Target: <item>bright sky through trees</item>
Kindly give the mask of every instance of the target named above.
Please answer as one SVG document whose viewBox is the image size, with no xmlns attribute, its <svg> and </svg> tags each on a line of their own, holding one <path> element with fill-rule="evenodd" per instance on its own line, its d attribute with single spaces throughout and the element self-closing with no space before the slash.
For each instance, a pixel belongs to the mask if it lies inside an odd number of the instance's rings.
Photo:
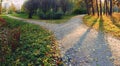
<svg viewBox="0 0 120 66">
<path fill-rule="evenodd" d="M 19 8 L 17 9 L 21 8 L 21 6 L 24 2 L 26 0 L 3 0 L 3 7 L 9 7 L 11 4 L 12 3 L 17 7 L 15 8 Z"/>
</svg>

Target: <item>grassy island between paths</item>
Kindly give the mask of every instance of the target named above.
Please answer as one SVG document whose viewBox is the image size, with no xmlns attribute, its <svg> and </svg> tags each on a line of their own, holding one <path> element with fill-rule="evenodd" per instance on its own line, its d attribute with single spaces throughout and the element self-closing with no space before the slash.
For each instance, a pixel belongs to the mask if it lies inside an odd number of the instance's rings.
<svg viewBox="0 0 120 66">
<path fill-rule="evenodd" d="M 35 15 L 34 14 L 32 19 L 36 20 L 40 20 L 40 22 L 42 22 L 53 23 L 58 24 L 68 22 L 71 18 L 75 16 L 76 15 L 66 15 L 64 16 L 60 19 L 41 19 L 37 16 Z M 26 19 L 28 19 L 28 15 L 26 14 L 19 14 L 15 13 L 13 14 L 9 14 L 12 16 L 18 17 Z"/>
<path fill-rule="evenodd" d="M 20 27 L 20 40 L 18 41 L 19 43 L 17 47 L 16 47 L 14 51 L 13 51 L 10 49 L 14 47 L 10 47 L 11 44 L 8 43 L 8 45 L 6 44 L 8 46 L 3 45 L 3 47 L 1 44 L 0 49 L 1 49 L 0 52 L 1 53 L 0 58 L 0 66 L 56 66 L 56 64 L 59 65 L 60 63 L 58 57 L 59 59 L 59 51 L 57 47 L 57 43 L 53 34 L 49 31 L 37 25 L 29 24 L 30 23 L 25 23 L 25 22 L 13 19 L 6 16 L 1 16 L 2 18 L 6 20 L 7 24 L 8 25 L 2 28 L 7 28 L 7 30 L 10 30 L 15 28 Z M 6 52 L 3 52 L 4 51 Z"/>
</svg>

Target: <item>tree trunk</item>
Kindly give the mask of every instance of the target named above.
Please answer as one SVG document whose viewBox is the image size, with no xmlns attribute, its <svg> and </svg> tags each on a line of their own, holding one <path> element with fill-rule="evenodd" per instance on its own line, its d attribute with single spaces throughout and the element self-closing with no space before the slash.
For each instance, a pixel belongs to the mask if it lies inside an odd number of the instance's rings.
<svg viewBox="0 0 120 66">
<path fill-rule="evenodd" d="M 110 10 L 109 15 L 112 16 L 112 0 L 108 0 L 110 1 Z"/>
<path fill-rule="evenodd" d="M 92 15 L 95 15 L 94 6 L 93 0 L 91 0 L 92 10 Z"/>
<path fill-rule="evenodd" d="M 96 6 L 97 14 L 99 17 L 99 13 L 98 4 L 98 0 L 96 0 Z"/>
<path fill-rule="evenodd" d="M 31 12 L 29 12 L 29 14 L 28 18 L 32 18 L 33 13 Z"/>
<path fill-rule="evenodd" d="M 100 1 L 100 16 L 102 16 L 102 4 L 101 0 Z"/>
<path fill-rule="evenodd" d="M 108 2 L 109 1 L 105 0 L 105 14 L 108 15 L 109 11 L 108 6 Z"/>
<path fill-rule="evenodd" d="M 104 0 L 104 14 L 106 14 L 106 5 Z"/>
<path fill-rule="evenodd" d="M 87 14 L 90 15 L 89 11 L 88 0 L 85 0 L 85 2 L 87 10 Z"/>
</svg>

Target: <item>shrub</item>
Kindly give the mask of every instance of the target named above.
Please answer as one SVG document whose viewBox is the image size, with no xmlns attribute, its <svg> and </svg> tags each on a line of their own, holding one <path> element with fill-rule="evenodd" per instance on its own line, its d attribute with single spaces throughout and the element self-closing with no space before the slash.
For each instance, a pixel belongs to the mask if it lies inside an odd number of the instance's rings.
<svg viewBox="0 0 120 66">
<path fill-rule="evenodd" d="M 86 9 L 75 9 L 73 12 L 73 14 L 86 14 Z"/>
<path fill-rule="evenodd" d="M 61 11 L 59 11 L 55 13 L 55 17 L 53 18 L 57 19 L 61 19 L 63 15 L 63 12 Z"/>
<path fill-rule="evenodd" d="M 4 8 L 2 8 L 2 13 L 5 14 L 7 10 Z"/>
<path fill-rule="evenodd" d="M 45 13 L 41 10 L 38 10 L 37 13 L 38 17 L 42 19 L 45 19 L 46 17 Z"/>
<path fill-rule="evenodd" d="M 10 10 L 9 9 L 8 14 L 12 14 L 13 12 L 14 11 Z"/>
<path fill-rule="evenodd" d="M 46 19 L 54 19 L 55 17 L 55 12 L 53 11 L 48 11 L 46 14 Z"/>
<path fill-rule="evenodd" d="M 39 12 L 37 13 L 39 17 L 39 18 L 44 19 L 61 19 L 63 15 L 63 12 L 61 11 L 53 12 L 55 11 L 50 11 L 50 10 L 45 13 L 44 12 L 40 10 L 41 11 L 37 11 Z"/>
<path fill-rule="evenodd" d="M 20 14 L 26 14 L 26 12 L 18 10 L 16 10 L 15 13 Z"/>
</svg>

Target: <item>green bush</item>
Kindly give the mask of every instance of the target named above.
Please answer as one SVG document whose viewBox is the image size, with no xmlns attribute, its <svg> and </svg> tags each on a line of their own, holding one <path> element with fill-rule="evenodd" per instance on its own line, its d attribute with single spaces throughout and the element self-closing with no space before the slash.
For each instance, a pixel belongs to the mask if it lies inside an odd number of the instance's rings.
<svg viewBox="0 0 120 66">
<path fill-rule="evenodd" d="M 86 9 L 81 9 L 83 8 L 79 9 L 75 9 L 73 12 L 73 14 L 86 14 Z"/>
<path fill-rule="evenodd" d="M 48 11 L 46 14 L 46 19 L 54 19 L 55 17 L 55 12 L 51 11 Z"/>
<path fill-rule="evenodd" d="M 58 12 L 51 11 L 49 10 L 48 12 L 44 13 L 44 12 L 40 10 L 41 11 L 37 11 L 39 12 L 37 13 L 39 17 L 39 18 L 44 19 L 61 19 L 63 15 L 63 12 L 61 11 L 56 11 Z"/>
<path fill-rule="evenodd" d="M 53 18 L 58 19 L 62 18 L 63 14 L 63 12 L 61 11 L 59 11 L 55 13 L 55 17 Z"/>
<path fill-rule="evenodd" d="M 26 14 L 24 13 L 26 12 L 22 11 L 17 10 L 16 12 L 15 10 L 15 13 L 20 14 Z"/>
<path fill-rule="evenodd" d="M 46 16 L 44 12 L 42 11 L 38 11 L 37 13 L 39 18 L 44 19 L 46 18 Z"/>
<path fill-rule="evenodd" d="M 9 9 L 8 14 L 12 14 L 13 12 L 14 11 L 10 10 Z"/>
</svg>

